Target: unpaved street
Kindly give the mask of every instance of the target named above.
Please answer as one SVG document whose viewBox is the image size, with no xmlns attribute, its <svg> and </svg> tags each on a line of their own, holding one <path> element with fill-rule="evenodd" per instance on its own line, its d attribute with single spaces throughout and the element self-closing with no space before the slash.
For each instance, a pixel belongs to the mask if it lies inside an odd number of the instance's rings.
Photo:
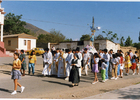
<svg viewBox="0 0 140 100">
<path fill-rule="evenodd" d="M 11 93 L 13 90 L 14 89 L 13 82 L 10 78 L 11 78 L 10 74 L 11 70 L 11 66 L 9 65 L 2 65 L 4 66 L 0 66 L 0 98 L 35 98 L 56 99 L 75 99 L 80 98 L 78 99 L 84 98 L 95 95 L 103 93 L 114 90 L 128 86 L 133 85 L 140 82 L 140 75 L 134 75 L 124 76 L 124 78 L 121 78 L 115 81 L 116 80 L 109 80 L 105 83 L 100 82 L 96 84 L 93 85 L 91 84 L 93 79 L 94 79 L 93 72 L 92 74 L 89 70 L 89 75 L 87 76 L 82 76 L 81 79 L 79 86 L 75 87 L 70 87 L 71 85 L 71 83 L 67 81 L 66 81 L 62 78 L 58 78 L 54 76 L 50 77 L 45 77 L 42 75 L 41 74 L 43 68 L 42 65 L 36 65 L 35 68 L 35 76 L 29 76 L 27 75 L 25 76 L 20 80 L 19 81 L 22 85 L 26 87 L 25 91 L 22 94 L 18 92 L 18 94 L 13 96 L 11 96 Z M 101 79 L 101 78 L 100 74 L 98 74 L 99 78 L 100 81 Z M 18 91 L 20 91 L 20 88 L 18 88 Z M 27 74 L 27 70 L 26 73 Z M 132 72 L 131 73 L 132 75 Z"/>
</svg>

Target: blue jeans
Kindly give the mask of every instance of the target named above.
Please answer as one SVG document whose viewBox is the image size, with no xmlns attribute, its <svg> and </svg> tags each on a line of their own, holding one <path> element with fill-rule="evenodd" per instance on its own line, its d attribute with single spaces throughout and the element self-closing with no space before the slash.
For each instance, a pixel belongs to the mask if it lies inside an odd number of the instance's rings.
<svg viewBox="0 0 140 100">
<path fill-rule="evenodd" d="M 109 61 L 105 63 L 108 65 L 106 68 L 106 78 L 104 79 L 108 79 L 108 72 L 109 65 Z"/>
<path fill-rule="evenodd" d="M 120 73 L 120 63 L 118 66 L 117 74 L 119 77 Z"/>
<path fill-rule="evenodd" d="M 28 67 L 29 67 L 28 73 L 30 74 L 30 70 L 32 66 L 32 74 L 34 74 L 34 70 L 35 64 L 33 63 L 29 63 Z"/>
</svg>

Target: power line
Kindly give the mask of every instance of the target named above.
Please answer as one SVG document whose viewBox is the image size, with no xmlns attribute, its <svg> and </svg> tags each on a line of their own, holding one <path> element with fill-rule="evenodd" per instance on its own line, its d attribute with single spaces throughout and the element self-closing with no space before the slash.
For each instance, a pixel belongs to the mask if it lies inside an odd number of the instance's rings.
<svg viewBox="0 0 140 100">
<path fill-rule="evenodd" d="M 60 23 L 48 21 L 39 20 L 31 19 L 21 18 L 25 20 L 30 20 L 35 21 L 47 23 L 59 24 L 63 25 L 72 26 L 82 27 L 86 27 L 87 26 L 76 25 L 70 24 Z"/>
</svg>

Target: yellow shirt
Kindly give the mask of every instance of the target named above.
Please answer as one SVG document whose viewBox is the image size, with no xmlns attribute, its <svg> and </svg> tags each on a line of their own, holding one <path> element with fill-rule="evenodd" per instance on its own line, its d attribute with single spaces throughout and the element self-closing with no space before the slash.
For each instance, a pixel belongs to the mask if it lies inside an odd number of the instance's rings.
<svg viewBox="0 0 140 100">
<path fill-rule="evenodd" d="M 17 60 L 14 60 L 13 65 L 14 66 L 21 66 L 21 61 L 19 59 L 15 59 Z M 19 70 L 21 69 L 14 68 L 14 70 Z"/>
<path fill-rule="evenodd" d="M 29 63 L 35 63 L 36 59 L 37 60 L 35 55 L 31 56 L 29 56 Z"/>
</svg>

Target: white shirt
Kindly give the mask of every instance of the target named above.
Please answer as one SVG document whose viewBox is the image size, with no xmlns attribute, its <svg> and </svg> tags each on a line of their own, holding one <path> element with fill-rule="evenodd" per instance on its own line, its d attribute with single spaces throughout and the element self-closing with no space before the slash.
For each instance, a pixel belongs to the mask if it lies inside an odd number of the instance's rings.
<svg viewBox="0 0 140 100">
<path fill-rule="evenodd" d="M 88 52 L 86 53 L 84 53 L 83 60 L 86 60 L 87 62 L 88 58 L 90 58 L 90 56 Z"/>
<path fill-rule="evenodd" d="M 95 58 L 95 62 L 94 62 L 94 58 L 92 61 L 92 63 L 95 63 L 96 61 L 97 65 L 99 61 L 99 58 Z"/>
<path fill-rule="evenodd" d="M 101 65 L 101 67 L 104 71 L 108 65 L 103 62 Z"/>
<path fill-rule="evenodd" d="M 132 60 L 133 55 L 132 51 L 130 54 Z"/>
<path fill-rule="evenodd" d="M 47 51 L 44 55 L 44 62 L 48 62 L 48 64 L 51 64 L 52 62 L 52 54 L 49 50 L 48 54 Z"/>
<path fill-rule="evenodd" d="M 73 58 L 73 53 L 72 53 L 68 54 L 68 56 L 66 58 L 66 63 L 68 60 L 68 64 L 71 65 L 71 62 Z"/>
<path fill-rule="evenodd" d="M 113 64 L 117 64 L 118 63 L 118 59 L 116 58 L 112 58 L 111 61 Z"/>
<path fill-rule="evenodd" d="M 56 53 L 55 57 L 54 55 L 54 61 L 55 59 L 57 63 L 58 60 L 58 56 L 59 58 L 60 53 Z"/>
<path fill-rule="evenodd" d="M 103 58 L 104 58 L 106 62 L 109 62 L 110 58 L 110 56 L 107 52 L 106 54 L 103 54 Z"/>
<path fill-rule="evenodd" d="M 117 57 L 118 61 L 119 64 L 120 62 L 120 57 Z"/>
</svg>

